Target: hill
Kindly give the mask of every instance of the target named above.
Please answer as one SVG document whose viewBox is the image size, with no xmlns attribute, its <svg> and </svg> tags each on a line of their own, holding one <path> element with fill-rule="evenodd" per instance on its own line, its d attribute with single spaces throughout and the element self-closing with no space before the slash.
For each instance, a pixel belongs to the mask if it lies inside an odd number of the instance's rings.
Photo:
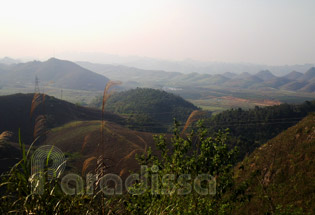
<svg viewBox="0 0 315 215">
<path fill-rule="evenodd" d="M 260 78 L 256 76 L 248 74 L 249 73 L 243 73 L 238 76 L 237 76 L 231 80 L 224 83 L 225 86 L 230 87 L 243 88 L 247 88 L 255 84 L 257 84 L 262 82 L 264 81 Z"/>
<path fill-rule="evenodd" d="M 235 170 L 236 179 L 239 183 L 246 182 L 249 186 L 245 193 L 252 196 L 250 201 L 242 205 L 234 214 L 266 214 L 266 212 L 274 211 L 281 206 L 284 208 L 289 208 L 291 204 L 294 207 L 298 207 L 303 209 L 303 214 L 315 214 L 315 183 L 314 185 L 315 171 L 314 167 L 315 159 L 315 114 L 311 114 L 296 125 L 286 130 L 254 151 L 250 156 L 246 158 L 239 164 Z M 286 214 L 294 214 L 292 210 Z"/>
<path fill-rule="evenodd" d="M 189 102 L 180 97 L 170 93 L 164 91 L 147 88 L 137 88 L 131 90 L 120 92 L 112 95 L 107 101 L 106 110 L 111 111 L 111 112 L 128 116 L 130 121 L 134 121 L 138 124 L 138 128 L 146 131 L 163 132 L 167 131 L 168 128 L 172 126 L 174 118 L 183 123 L 185 122 L 190 114 L 193 110 L 197 110 L 198 108 Z M 95 102 L 94 106 L 100 106 L 100 99 Z"/>
<path fill-rule="evenodd" d="M 293 71 L 292 72 L 282 77 L 286 78 L 290 80 L 296 80 L 302 76 L 304 76 L 302 75 L 304 74 L 299 72 Z"/>
<path fill-rule="evenodd" d="M 300 89 L 300 91 L 305 92 L 315 92 L 315 82 L 313 83 L 308 83 L 307 85 Z"/>
<path fill-rule="evenodd" d="M 45 85 L 50 86 L 61 88 L 83 90 L 103 90 L 105 86 L 109 79 L 103 76 L 81 67 L 73 62 L 52 58 L 44 62 L 35 61 L 24 63 L 14 64 L 10 65 L 0 66 L 3 70 L 1 76 L 2 82 L 4 82 L 8 85 L 9 84 L 17 84 L 15 83 L 23 84 L 34 85 L 35 76 L 37 76 L 41 82 Z"/>
<path fill-rule="evenodd" d="M 297 81 L 293 81 L 291 82 L 290 82 L 282 86 L 281 85 L 281 89 L 293 91 L 296 91 L 306 86 L 307 84 L 307 82 Z"/>
<path fill-rule="evenodd" d="M 276 78 L 276 76 L 275 76 L 268 70 L 265 70 L 261 71 L 254 75 L 261 79 L 265 81 L 270 80 Z"/>
<path fill-rule="evenodd" d="M 228 78 L 222 75 L 218 74 L 215 75 L 214 75 L 210 78 L 209 82 L 206 82 L 205 85 L 220 85 L 228 81 L 229 80 L 231 79 L 229 78 Z M 193 82 L 189 82 L 190 85 L 194 85 L 194 83 Z M 197 84 L 196 86 L 198 86 Z"/>
<path fill-rule="evenodd" d="M 315 80 L 315 67 L 310 68 L 303 76 L 302 76 L 297 80 L 301 81 L 310 81 L 314 82 Z"/>
<path fill-rule="evenodd" d="M 267 87 L 278 88 L 288 83 L 291 83 L 291 80 L 288 79 L 283 77 L 274 77 L 276 78 L 272 78 L 263 82 L 262 85 L 262 86 Z"/>
<path fill-rule="evenodd" d="M 0 96 L 0 117 L 1 121 L 0 126 L 0 133 L 4 131 L 10 131 L 14 133 L 13 141 L 17 142 L 17 137 L 18 129 L 21 128 L 21 135 L 23 140 L 26 144 L 30 144 L 33 140 L 34 117 L 31 118 L 30 113 L 34 94 L 13 94 L 15 95 Z M 47 119 L 46 124 L 47 128 L 51 128 L 76 120 L 99 120 L 101 117 L 101 110 L 83 107 L 46 95 L 44 104 L 40 104 L 36 109 L 33 115 L 45 114 Z M 105 119 L 119 123 L 123 123 L 123 119 L 120 117 L 114 114 L 106 112 L 105 115 Z"/>
</svg>

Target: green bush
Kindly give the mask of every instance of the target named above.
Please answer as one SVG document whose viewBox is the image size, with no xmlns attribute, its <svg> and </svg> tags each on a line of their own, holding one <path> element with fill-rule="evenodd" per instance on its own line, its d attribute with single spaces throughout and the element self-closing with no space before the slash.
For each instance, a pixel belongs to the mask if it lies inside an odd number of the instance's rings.
<svg viewBox="0 0 315 215">
<path fill-rule="evenodd" d="M 128 213 L 133 214 L 230 214 L 238 195 L 234 185 L 232 168 L 235 161 L 237 152 L 236 149 L 229 150 L 225 144 L 228 133 L 219 131 L 215 137 L 206 137 L 207 130 L 199 124 L 199 128 L 197 132 L 192 132 L 187 138 L 180 134 L 176 125 L 170 145 L 164 136 L 155 136 L 156 145 L 160 153 L 154 156 L 151 150 L 144 154 L 138 157 L 141 165 L 147 166 L 144 178 L 149 182 L 149 186 L 144 187 L 144 180 L 140 181 L 134 185 L 134 189 L 142 189 L 143 194 L 139 195 L 128 194 L 125 202 Z M 203 174 L 212 175 L 216 181 L 216 190 L 215 194 L 211 194 L 203 195 L 195 189 L 193 185 L 194 179 Z M 188 174 L 192 177 L 185 186 L 179 179 Z M 168 180 L 165 176 L 169 177 L 173 176 L 172 180 Z M 207 183 L 201 184 L 201 186 L 206 187 Z M 179 194 L 188 191 L 185 195 Z M 189 183 L 190 188 L 186 186 Z"/>
</svg>

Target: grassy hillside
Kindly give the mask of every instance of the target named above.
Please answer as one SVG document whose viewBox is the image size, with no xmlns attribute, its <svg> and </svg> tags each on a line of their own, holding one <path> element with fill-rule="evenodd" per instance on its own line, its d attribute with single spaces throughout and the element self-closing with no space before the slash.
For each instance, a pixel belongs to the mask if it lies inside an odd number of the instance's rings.
<svg viewBox="0 0 315 215">
<path fill-rule="evenodd" d="M 289 208 L 290 206 L 303 208 L 304 213 L 315 214 L 315 171 L 314 167 L 315 161 L 315 113 L 308 116 L 296 125 L 283 132 L 254 151 L 254 152 L 236 167 L 236 178 L 238 182 L 247 181 L 249 187 L 246 192 L 253 197 L 251 201 L 246 203 L 239 208 L 237 214 L 265 214 L 266 211 L 273 211 L 281 206 Z M 292 210 L 286 214 L 293 214 Z"/>
<path fill-rule="evenodd" d="M 151 133 L 140 132 L 128 129 L 112 122 L 106 121 L 105 124 L 105 138 L 104 157 L 108 159 L 112 167 L 109 171 L 124 177 L 130 173 L 129 171 L 135 170 L 139 167 L 134 155 L 142 153 L 148 149 L 148 147 L 153 147 L 153 134 Z M 70 161 L 66 166 L 73 167 L 72 171 L 76 170 L 81 174 L 84 161 L 88 158 L 95 156 L 99 153 L 97 146 L 101 140 L 101 135 L 100 131 L 101 125 L 101 121 L 75 121 L 59 127 L 53 128 L 47 137 L 46 144 L 53 144 L 59 148 L 64 152 L 76 157 Z M 95 163 L 93 163 L 87 171 L 95 169 Z"/>
</svg>

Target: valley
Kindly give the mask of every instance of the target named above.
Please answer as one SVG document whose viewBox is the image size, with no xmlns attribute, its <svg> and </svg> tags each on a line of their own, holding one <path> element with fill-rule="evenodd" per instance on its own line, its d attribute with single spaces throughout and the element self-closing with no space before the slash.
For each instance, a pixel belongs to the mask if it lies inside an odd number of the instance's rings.
<svg viewBox="0 0 315 215">
<path fill-rule="evenodd" d="M 214 75 L 193 73 L 187 74 L 154 70 L 143 70 L 130 67 L 87 63 L 79 62 L 79 65 L 72 62 L 52 58 L 45 62 L 32 62 L 13 65 L 0 65 L 0 71 L 12 71 L 12 76 L 19 74 L 23 74 L 29 71 L 34 71 L 30 76 L 26 74 L 15 80 L 8 76 L 0 81 L 0 95 L 7 95 L 15 93 L 30 93 L 34 92 L 35 75 L 39 78 L 40 91 L 52 96 L 85 106 L 89 106 L 95 97 L 101 96 L 103 88 L 109 79 L 122 81 L 121 85 L 116 87 L 115 91 L 120 91 L 142 87 L 165 90 L 188 100 L 198 107 L 216 113 L 233 107 L 235 108 L 239 107 L 247 109 L 257 106 L 268 106 L 283 103 L 298 103 L 315 98 L 313 85 L 315 80 L 314 68 L 310 68 L 305 74 L 298 72 L 292 72 L 280 77 L 275 76 L 269 71 L 262 71 L 255 74 L 243 73 L 239 74 L 231 73 L 218 74 Z M 61 81 L 56 74 L 51 80 L 46 74 L 39 71 L 43 69 L 56 73 L 57 71 L 70 73 Z M 93 72 L 95 79 L 87 79 L 80 75 L 80 73 L 87 75 Z M 74 77 L 78 74 L 79 79 Z M 81 67 L 85 65 L 88 69 Z M 75 84 L 71 84 L 75 80 Z"/>
<path fill-rule="evenodd" d="M 303 174 L 295 170 L 278 179 L 291 164 L 283 164 L 283 160 L 287 160 L 297 153 L 302 158 L 292 163 L 304 162 L 306 166 L 311 166 L 309 159 L 314 141 L 313 115 L 315 111 L 313 84 L 314 68 L 309 69 L 305 74 L 295 72 L 289 73 L 282 78 L 278 78 L 268 71 L 261 71 L 254 75 L 250 73 L 217 75 L 191 73 L 187 74 L 159 71 L 140 71 L 134 68 L 116 67 L 122 70 L 108 72 L 106 76 L 95 73 L 74 63 L 53 58 L 45 62 L 34 62 L 0 66 L 7 72 L 11 69 L 13 76 L 21 76 L 17 79 L 6 76 L 7 80 L 1 82 L 0 97 L 0 149 L 1 161 L 0 170 L 3 174 L 9 170 L 19 171 L 13 165 L 22 158 L 21 168 L 27 169 L 28 156 L 24 154 L 26 149 L 30 152 L 46 145 L 60 149 L 67 159 L 65 174 L 76 174 L 86 178 L 88 174 L 98 174 L 100 164 L 104 172 L 117 175 L 126 181 L 132 172 L 139 172 L 141 165 L 159 165 L 161 169 L 157 174 L 180 173 L 187 168 L 191 174 L 200 169 L 211 174 L 217 174 L 220 192 L 222 192 L 221 200 L 228 201 L 234 214 L 276 211 L 311 211 L 312 196 L 308 196 L 307 202 L 304 197 L 312 188 L 310 183 L 312 175 L 301 178 L 293 177 L 293 174 Z M 285 196 L 286 188 L 282 188 L 290 177 L 296 181 L 288 187 L 292 187 L 302 181 L 306 184 L 300 188 L 300 194 L 296 198 L 292 192 L 285 198 L 279 198 L 270 187 L 269 183 L 281 190 L 280 196 Z M 283 143 L 288 139 L 291 145 L 294 138 L 298 138 L 301 145 L 298 150 L 280 149 L 278 138 L 284 147 L 292 147 Z M 275 152 L 267 151 L 269 147 L 274 147 L 278 154 L 279 159 L 268 165 L 264 159 Z M 61 76 L 54 76 L 54 81 L 49 81 L 46 71 L 55 72 Z M 223 183 L 231 183 L 237 182 L 226 191 L 221 187 Z M 139 201 L 136 197 L 124 196 L 124 201 Z M 165 206 L 169 204 L 170 199 L 163 197 L 160 204 Z M 264 189 L 269 200 L 261 197 L 260 189 Z M 128 72 L 138 74 L 134 79 L 126 76 Z M 149 202 L 142 202 L 141 210 L 148 207 Z M 40 81 L 34 85 L 31 77 L 37 77 Z M 118 82 L 110 81 L 113 77 L 127 82 Z M 193 194 L 185 197 L 180 201 L 189 201 Z M 212 199 L 213 204 L 225 204 Z M 111 207 L 126 208 L 120 204 Z M 133 209 L 133 203 L 124 203 Z M 94 78 L 84 78 L 93 74 Z M 298 79 L 298 87 L 293 81 Z M 91 199 L 92 204 L 99 202 Z M 225 177 L 229 173 L 234 177 Z M 203 201 L 208 199 L 198 196 Z M 305 206 L 299 201 L 306 201 Z M 215 170 L 219 164 L 221 169 Z M 259 188 L 256 180 L 261 183 Z M 34 94 L 34 88 L 39 91 Z M 283 81 L 278 79 L 292 80 Z"/>
</svg>

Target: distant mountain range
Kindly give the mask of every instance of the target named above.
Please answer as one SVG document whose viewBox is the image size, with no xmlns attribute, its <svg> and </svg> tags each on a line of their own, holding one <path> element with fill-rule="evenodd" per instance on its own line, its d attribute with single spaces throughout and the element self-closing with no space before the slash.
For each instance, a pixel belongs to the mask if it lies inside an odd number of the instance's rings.
<svg viewBox="0 0 315 215">
<path fill-rule="evenodd" d="M 254 74 L 262 70 L 269 70 L 274 74 L 278 76 L 282 76 L 287 74 L 292 71 L 296 71 L 304 73 L 311 67 L 315 67 L 315 63 L 293 65 L 273 66 L 265 65 L 261 64 L 245 63 L 212 62 L 205 62 L 193 60 L 192 59 L 178 60 L 177 61 L 173 60 L 157 59 L 145 57 L 135 56 L 123 56 L 113 55 L 101 53 L 65 53 L 57 55 L 65 59 L 76 59 L 76 61 L 84 61 L 95 62 L 103 64 L 122 65 L 130 67 L 135 67 L 140 69 L 149 70 L 160 70 L 172 72 L 191 73 L 195 72 L 203 74 L 222 74 L 228 72 L 232 72 L 238 74 L 243 72 L 247 72 L 251 74 Z"/>
<path fill-rule="evenodd" d="M 122 56 L 112 55 L 101 53 L 67 53 L 62 54 L 58 54 L 59 58 L 64 59 L 71 59 L 71 61 L 80 61 L 91 62 L 101 64 L 119 65 L 129 67 L 133 67 L 138 68 L 144 70 L 162 70 L 168 72 L 178 72 L 186 74 L 195 72 L 203 74 L 222 74 L 232 72 L 238 74 L 243 72 L 247 72 L 251 74 L 254 74 L 262 70 L 269 70 L 274 74 L 278 76 L 283 76 L 287 74 L 292 71 L 304 73 L 311 67 L 315 67 L 315 63 L 302 64 L 273 66 L 260 64 L 246 63 L 239 63 L 217 62 L 205 62 L 188 59 L 175 61 L 173 60 L 156 59 L 152 58 L 135 56 Z M 22 61 L 6 57 L 0 60 L 0 64 L 6 62 L 15 63 L 19 63 Z"/>
<path fill-rule="evenodd" d="M 280 89 L 292 91 L 311 92 L 315 92 L 315 67 L 308 69 L 304 74 L 299 72 L 293 71 L 292 72 L 280 77 L 276 76 L 268 70 L 263 70 L 255 74 L 252 74 L 245 72 L 238 74 L 230 72 L 212 75 L 208 74 L 192 73 L 186 74 L 175 72 L 168 72 L 157 70 L 145 70 L 127 66 L 103 64 L 95 64 L 87 62 L 76 62 L 81 66 L 113 79 L 119 80 L 123 81 L 126 87 L 148 86 L 151 87 L 183 87 L 187 86 L 208 87 L 215 86 L 231 88 L 252 89 Z"/>
<path fill-rule="evenodd" d="M 8 57 L 3 57 L 5 58 L 0 59 L 0 64 L 5 64 L 7 65 L 20 63 L 22 62 L 19 60 Z"/>
<path fill-rule="evenodd" d="M 103 76 L 81 67 L 73 62 L 52 58 L 44 62 L 37 61 L 33 61 L 25 63 L 11 64 L 10 65 L 4 64 L 0 64 L 0 72 L 1 78 L 0 83 L 9 86 L 18 84 L 24 86 L 22 85 L 34 84 L 35 77 L 37 76 L 40 81 L 46 85 L 49 86 L 64 88 L 68 89 L 87 90 L 103 90 L 105 86 L 109 79 Z"/>
<path fill-rule="evenodd" d="M 241 73 L 233 72 L 227 72 L 220 74 L 208 74 L 195 72 L 186 74 L 178 72 L 168 72 L 160 70 L 147 70 L 120 65 L 102 64 L 97 64 L 86 62 L 79 62 L 75 63 L 68 61 L 52 58 L 43 62 L 37 61 L 33 61 L 25 63 L 0 64 L 0 86 L 13 86 L 17 85 L 21 86 L 34 84 L 35 76 L 37 76 L 43 85 L 61 88 L 80 90 L 103 90 L 109 79 L 119 80 L 124 83 L 123 88 L 147 87 L 160 88 L 168 87 L 175 88 L 183 88 L 188 86 L 201 87 L 213 87 L 247 89 L 278 89 L 292 91 L 308 92 L 312 93 L 315 92 L 315 67 L 312 67 L 303 73 L 297 71 L 287 72 L 282 76 L 277 76 L 269 70 L 262 70 L 254 74 L 245 71 Z M 8 57 L 7 61 L 11 60 Z"/>
</svg>

